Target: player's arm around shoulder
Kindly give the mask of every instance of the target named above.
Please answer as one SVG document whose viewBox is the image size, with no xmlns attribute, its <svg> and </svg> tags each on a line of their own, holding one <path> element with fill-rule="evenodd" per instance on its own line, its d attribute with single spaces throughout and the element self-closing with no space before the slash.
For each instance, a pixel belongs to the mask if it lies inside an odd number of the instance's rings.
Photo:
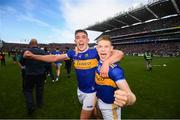
<svg viewBox="0 0 180 120">
<path fill-rule="evenodd" d="M 123 59 L 124 55 L 124 53 L 122 51 L 118 50 L 113 50 L 112 53 L 111 57 L 110 57 L 106 60 L 104 61 L 100 70 L 100 75 L 103 77 L 108 77 L 109 67 L 111 64 L 118 62 Z"/>
<path fill-rule="evenodd" d="M 113 51 L 112 49 L 112 53 L 111 57 L 110 57 L 104 62 L 110 65 L 114 63 L 116 63 L 122 60 L 124 56 L 124 53 L 122 51 L 114 49 Z"/>
<path fill-rule="evenodd" d="M 123 51 L 115 49 L 112 51 L 112 57 L 111 55 L 112 59 L 111 57 L 112 60 L 109 62 L 113 62 L 109 64 L 111 64 L 121 61 L 123 59 L 124 55 Z M 114 58 L 114 59 L 113 60 L 113 58 Z"/>
<path fill-rule="evenodd" d="M 115 99 L 114 103 L 119 106 L 121 107 L 129 105 L 133 105 L 134 104 L 136 100 L 136 96 L 135 95 L 131 90 L 126 80 L 120 80 L 122 81 L 118 81 L 117 84 L 118 88 L 119 88 L 121 89 L 116 90 L 114 94 Z"/>
</svg>

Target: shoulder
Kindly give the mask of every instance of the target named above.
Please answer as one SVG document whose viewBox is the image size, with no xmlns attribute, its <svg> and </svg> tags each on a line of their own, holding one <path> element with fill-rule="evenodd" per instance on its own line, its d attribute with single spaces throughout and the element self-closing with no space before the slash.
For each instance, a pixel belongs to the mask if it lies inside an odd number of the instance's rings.
<svg viewBox="0 0 180 120">
<path fill-rule="evenodd" d="M 87 50 L 92 51 L 97 51 L 95 47 L 89 47 L 89 49 Z"/>
<path fill-rule="evenodd" d="M 98 55 L 97 50 L 96 48 L 92 47 L 91 46 L 88 50 L 88 52 L 95 55 L 96 57 Z"/>
<path fill-rule="evenodd" d="M 111 64 L 110 67 L 110 71 L 109 69 L 110 76 L 116 77 L 119 76 L 124 76 L 124 72 L 122 68 L 117 64 Z"/>
<path fill-rule="evenodd" d="M 69 58 L 70 58 L 75 55 L 75 51 L 71 49 L 66 52 L 66 53 Z"/>
<path fill-rule="evenodd" d="M 75 53 L 75 51 L 71 49 L 66 52 L 67 53 Z"/>
<path fill-rule="evenodd" d="M 35 48 L 31 48 L 28 50 L 35 54 L 45 55 L 46 54 L 44 50 L 43 50 L 38 47 L 33 47 Z"/>
</svg>

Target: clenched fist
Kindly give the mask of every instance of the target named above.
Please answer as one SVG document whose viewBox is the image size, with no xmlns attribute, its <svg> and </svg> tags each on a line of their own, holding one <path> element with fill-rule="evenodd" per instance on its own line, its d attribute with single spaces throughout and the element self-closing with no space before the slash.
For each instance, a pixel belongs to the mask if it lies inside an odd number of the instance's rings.
<svg viewBox="0 0 180 120">
<path fill-rule="evenodd" d="M 121 107 L 128 105 L 132 105 L 136 100 L 136 99 L 135 95 L 131 92 L 126 92 L 122 90 L 118 89 L 120 90 L 116 90 L 114 94 L 115 99 L 114 104 L 115 104 Z"/>
<path fill-rule="evenodd" d="M 30 58 L 34 55 L 29 51 L 25 51 L 23 55 L 24 58 Z"/>
</svg>

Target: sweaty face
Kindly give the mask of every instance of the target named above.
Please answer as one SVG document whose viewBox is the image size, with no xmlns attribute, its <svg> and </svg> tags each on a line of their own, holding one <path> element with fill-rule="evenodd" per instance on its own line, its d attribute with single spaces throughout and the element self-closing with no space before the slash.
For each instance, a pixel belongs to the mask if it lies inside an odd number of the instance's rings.
<svg viewBox="0 0 180 120">
<path fill-rule="evenodd" d="M 107 59 L 111 56 L 111 51 L 112 53 L 113 48 L 110 42 L 108 41 L 102 40 L 98 42 L 97 47 L 98 54 L 101 60 L 101 61 L 105 61 Z"/>
<path fill-rule="evenodd" d="M 85 33 L 81 32 L 80 32 L 76 34 L 75 37 L 75 42 L 79 51 L 81 51 L 81 52 L 87 49 L 89 40 L 87 35 Z"/>
</svg>

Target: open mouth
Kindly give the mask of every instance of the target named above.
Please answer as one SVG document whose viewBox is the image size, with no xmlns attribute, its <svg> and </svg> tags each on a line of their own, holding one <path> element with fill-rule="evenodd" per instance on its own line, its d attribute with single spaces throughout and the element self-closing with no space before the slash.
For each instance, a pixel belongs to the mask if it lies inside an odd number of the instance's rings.
<svg viewBox="0 0 180 120">
<path fill-rule="evenodd" d="M 105 56 L 106 58 L 107 53 L 100 53 L 100 56 L 104 58 Z"/>
<path fill-rule="evenodd" d="M 84 47 L 84 43 L 81 43 L 80 45 L 79 43 L 79 47 L 82 47 L 80 48 Z"/>
</svg>

